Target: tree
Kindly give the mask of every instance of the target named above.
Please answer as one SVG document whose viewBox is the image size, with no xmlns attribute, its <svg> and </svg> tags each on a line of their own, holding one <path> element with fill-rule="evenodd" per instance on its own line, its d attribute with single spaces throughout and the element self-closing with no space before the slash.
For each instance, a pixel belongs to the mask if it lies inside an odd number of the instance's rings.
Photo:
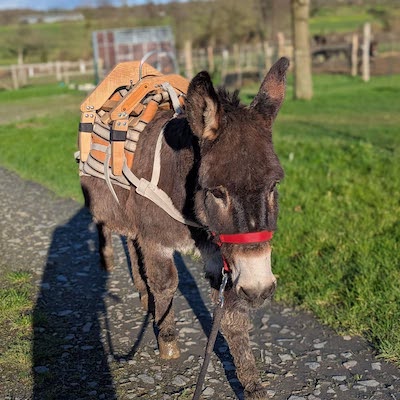
<svg viewBox="0 0 400 400">
<path fill-rule="evenodd" d="M 34 53 L 38 53 L 44 56 L 46 51 L 44 42 L 41 39 L 40 35 L 29 26 L 31 25 L 20 24 L 13 34 L 8 36 L 5 44 L 7 49 L 9 53 L 16 57 L 18 64 L 23 64 L 27 56 Z"/>
<path fill-rule="evenodd" d="M 312 80 L 311 63 L 310 38 L 309 31 L 309 20 L 310 0 L 291 0 L 292 14 L 292 29 L 294 52 L 294 97 L 297 99 L 303 99 L 308 100 L 312 98 L 313 94 Z"/>
</svg>

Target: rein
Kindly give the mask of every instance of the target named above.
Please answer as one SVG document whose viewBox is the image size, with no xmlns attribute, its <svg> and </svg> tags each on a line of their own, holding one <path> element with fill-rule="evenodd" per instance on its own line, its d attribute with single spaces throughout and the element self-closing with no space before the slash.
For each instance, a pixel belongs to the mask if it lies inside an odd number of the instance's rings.
<svg viewBox="0 0 400 400">
<path fill-rule="evenodd" d="M 218 301 L 214 309 L 212 329 L 208 338 L 204 359 L 197 381 L 195 391 L 192 400 L 199 400 L 210 360 L 223 315 L 224 297 L 224 293 L 231 270 L 227 261 L 223 254 L 221 253 L 223 262 L 222 277 L 222 282 L 219 289 L 219 294 Z M 217 235 L 213 232 L 214 240 L 220 248 L 223 244 L 247 244 L 267 242 L 273 238 L 273 231 L 263 230 L 265 231 L 232 234 L 223 234 Z"/>
<path fill-rule="evenodd" d="M 218 302 L 215 307 L 213 315 L 213 322 L 210 334 L 208 338 L 204 359 L 197 381 L 195 391 L 192 400 L 198 400 L 200 397 L 206 374 L 210 360 L 211 356 L 218 333 L 221 321 L 223 316 L 224 294 L 225 288 L 228 281 L 229 276 L 223 268 L 222 273 L 222 282 L 219 289 L 219 295 Z"/>
</svg>

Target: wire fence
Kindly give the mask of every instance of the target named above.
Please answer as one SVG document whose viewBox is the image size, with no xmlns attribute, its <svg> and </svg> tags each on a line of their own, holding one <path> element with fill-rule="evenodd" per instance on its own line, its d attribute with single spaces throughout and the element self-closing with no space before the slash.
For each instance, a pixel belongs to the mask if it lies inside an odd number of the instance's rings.
<svg viewBox="0 0 400 400">
<path fill-rule="evenodd" d="M 235 44 L 228 48 L 207 48 L 193 49 L 190 42 L 185 43 L 184 48 L 177 53 L 177 72 L 191 79 L 198 71 L 207 70 L 218 82 L 231 87 L 239 87 L 248 81 L 260 81 L 275 60 L 282 56 L 289 57 L 293 62 L 293 47 L 289 38 L 285 38 L 283 34 L 277 34 L 277 41 L 242 45 Z M 56 82 L 67 84 L 88 82 L 95 83 L 95 72 L 93 60 L 81 60 L 79 61 L 60 61 L 37 64 L 12 65 L 0 67 L 0 89 L 10 90 L 19 88 L 30 84 Z M 354 34 L 335 42 L 319 43 L 313 42 L 311 48 L 313 67 L 313 73 L 323 73 L 361 74 L 362 46 L 362 37 L 357 37 L 358 51 L 354 51 Z M 399 35 L 387 33 L 372 36 L 370 56 L 370 76 L 379 75 L 400 74 L 400 40 Z"/>
</svg>

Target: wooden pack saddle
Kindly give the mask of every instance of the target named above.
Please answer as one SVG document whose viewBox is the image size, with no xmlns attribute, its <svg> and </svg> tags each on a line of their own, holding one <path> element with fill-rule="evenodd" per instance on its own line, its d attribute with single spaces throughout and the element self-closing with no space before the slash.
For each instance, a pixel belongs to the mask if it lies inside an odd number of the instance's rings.
<svg viewBox="0 0 400 400">
<path fill-rule="evenodd" d="M 184 78 L 176 74 L 164 75 L 148 64 L 137 61 L 119 63 L 81 104 L 81 116 L 78 141 L 79 149 L 75 156 L 79 162 L 80 174 L 90 175 L 105 179 L 109 185 L 113 183 L 126 188 L 130 188 L 129 182 L 124 176 L 122 172 L 125 162 L 130 170 L 133 164 L 135 150 L 140 134 L 153 118 L 159 109 L 176 109 L 183 105 L 189 82 Z"/>
</svg>

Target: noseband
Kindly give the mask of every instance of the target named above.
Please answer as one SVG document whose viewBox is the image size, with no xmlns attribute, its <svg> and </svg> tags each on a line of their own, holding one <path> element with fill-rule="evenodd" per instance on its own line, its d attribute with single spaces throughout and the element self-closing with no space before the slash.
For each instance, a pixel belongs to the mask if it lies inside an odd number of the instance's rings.
<svg viewBox="0 0 400 400">
<path fill-rule="evenodd" d="M 273 231 L 269 231 L 265 230 L 265 231 L 254 232 L 231 234 L 221 234 L 219 235 L 213 234 L 216 243 L 220 248 L 224 244 L 248 244 L 261 243 L 266 242 L 271 240 L 273 236 Z M 222 255 L 224 270 L 226 272 L 230 272 L 229 264 L 224 256 Z"/>
</svg>

